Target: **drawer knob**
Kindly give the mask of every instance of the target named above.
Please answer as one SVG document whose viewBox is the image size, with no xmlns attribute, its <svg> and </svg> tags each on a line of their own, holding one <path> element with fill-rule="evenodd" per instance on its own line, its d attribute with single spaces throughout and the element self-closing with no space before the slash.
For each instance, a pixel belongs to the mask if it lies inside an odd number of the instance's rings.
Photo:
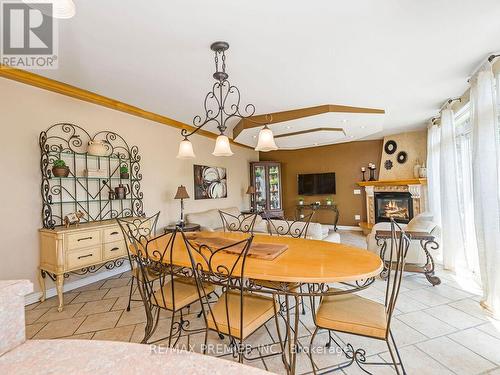
<svg viewBox="0 0 500 375">
<path fill-rule="evenodd" d="M 109 250 L 111 251 L 115 251 L 119 250 L 119 247 L 115 247 L 111 249 Z"/>
<path fill-rule="evenodd" d="M 80 241 L 87 240 L 94 238 L 91 236 L 88 237 L 80 238 L 76 241 Z"/>
<path fill-rule="evenodd" d="M 91 254 L 83 255 L 78 257 L 78 259 L 81 259 L 93 256 L 92 252 Z"/>
</svg>

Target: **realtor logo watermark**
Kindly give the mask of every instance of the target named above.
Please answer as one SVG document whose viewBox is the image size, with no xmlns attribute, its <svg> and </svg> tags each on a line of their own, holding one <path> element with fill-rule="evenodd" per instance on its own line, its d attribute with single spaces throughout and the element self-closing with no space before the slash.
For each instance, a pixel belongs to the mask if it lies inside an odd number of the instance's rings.
<svg viewBox="0 0 500 375">
<path fill-rule="evenodd" d="M 56 28 L 57 24 L 52 16 L 53 12 L 53 3 L 22 3 L 18 1 L 2 1 L 1 4 L 1 43 L 0 60 L 3 65 L 25 69 L 57 69 L 58 65 L 58 47 L 57 32 Z"/>
</svg>

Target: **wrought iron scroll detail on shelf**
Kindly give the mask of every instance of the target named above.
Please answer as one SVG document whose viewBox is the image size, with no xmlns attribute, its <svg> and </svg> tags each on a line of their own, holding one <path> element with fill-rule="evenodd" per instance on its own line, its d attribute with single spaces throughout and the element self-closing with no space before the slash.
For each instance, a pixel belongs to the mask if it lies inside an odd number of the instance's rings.
<svg viewBox="0 0 500 375">
<path fill-rule="evenodd" d="M 52 229 L 63 224 L 65 213 L 62 205 L 70 205 L 74 211 L 81 210 L 85 215 L 83 222 L 99 221 L 119 217 L 143 216 L 143 195 L 141 188 L 142 175 L 140 165 L 141 157 L 137 146 L 129 146 L 125 140 L 117 133 L 109 131 L 101 131 L 92 136 L 80 126 L 68 123 L 57 123 L 40 133 L 39 140 L 41 155 L 40 163 L 41 177 L 42 217 L 43 227 Z M 111 200 L 107 198 L 105 189 L 113 179 L 130 185 L 130 195 L 125 199 Z M 76 175 L 77 166 L 88 168 L 90 159 L 100 167 L 103 166 L 107 171 L 107 177 L 99 177 L 95 178 Z M 61 157 L 69 164 L 70 173 L 66 179 L 53 176 L 51 170 L 53 162 Z M 102 156 L 88 155 L 87 150 L 88 141 L 103 141 L 107 149 L 106 155 Z M 119 178 L 120 167 L 123 163 L 129 167 L 129 178 L 123 179 Z M 97 185 L 89 182 L 94 179 L 98 181 Z M 96 205 L 91 210 L 91 203 Z M 67 202 L 61 199 L 66 196 Z"/>
</svg>

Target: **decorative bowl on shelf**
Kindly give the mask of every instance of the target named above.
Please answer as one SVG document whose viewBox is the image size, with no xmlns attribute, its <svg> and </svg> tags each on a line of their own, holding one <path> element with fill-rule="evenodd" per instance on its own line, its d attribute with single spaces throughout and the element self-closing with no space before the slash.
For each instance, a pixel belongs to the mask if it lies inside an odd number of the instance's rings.
<svg viewBox="0 0 500 375">
<path fill-rule="evenodd" d="M 99 156 L 104 156 L 108 153 L 109 147 L 105 141 L 99 140 L 93 140 L 89 141 L 87 149 L 87 153 L 90 155 Z"/>
</svg>

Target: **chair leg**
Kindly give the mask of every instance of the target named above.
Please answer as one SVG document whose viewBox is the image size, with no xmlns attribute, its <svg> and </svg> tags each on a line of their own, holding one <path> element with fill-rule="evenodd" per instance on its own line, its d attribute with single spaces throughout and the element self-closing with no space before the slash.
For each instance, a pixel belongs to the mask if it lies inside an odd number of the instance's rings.
<svg viewBox="0 0 500 375">
<path fill-rule="evenodd" d="M 395 340 L 391 331 L 389 331 L 389 334 L 393 344 L 395 352 L 399 361 L 399 365 L 401 366 L 402 372 L 403 375 L 406 375 L 406 371 L 403 364 L 401 357 L 396 344 Z M 392 359 L 396 369 L 396 372 L 399 374 L 397 362 L 394 359 L 394 357 L 388 341 L 387 340 L 387 345 L 388 345 L 391 356 Z"/>
<path fill-rule="evenodd" d="M 131 278 L 131 284 L 130 288 L 129 295 L 128 305 L 126 310 L 129 311 L 130 311 L 131 304 L 131 300 L 133 288 L 134 282 L 135 277 L 133 275 Z"/>
<path fill-rule="evenodd" d="M 311 338 L 309 346 L 309 353 L 308 353 L 312 368 L 314 375 L 316 375 L 316 368 L 313 360 L 312 353 L 312 347 L 314 339 L 319 329 L 320 328 L 316 327 Z"/>
<path fill-rule="evenodd" d="M 401 359 L 394 340 L 391 333 L 391 335 L 390 335 L 394 345 L 394 350 L 391 346 L 389 340 L 389 338 L 386 339 L 386 343 L 391 357 L 392 363 L 394 366 L 395 370 L 398 375 L 402 375 L 400 374 L 406 375 L 406 373 L 402 364 Z M 402 371 L 400 370 L 399 365 L 401 365 Z M 397 356 L 397 359 L 395 353 L 393 352 L 396 352 Z"/>
</svg>

